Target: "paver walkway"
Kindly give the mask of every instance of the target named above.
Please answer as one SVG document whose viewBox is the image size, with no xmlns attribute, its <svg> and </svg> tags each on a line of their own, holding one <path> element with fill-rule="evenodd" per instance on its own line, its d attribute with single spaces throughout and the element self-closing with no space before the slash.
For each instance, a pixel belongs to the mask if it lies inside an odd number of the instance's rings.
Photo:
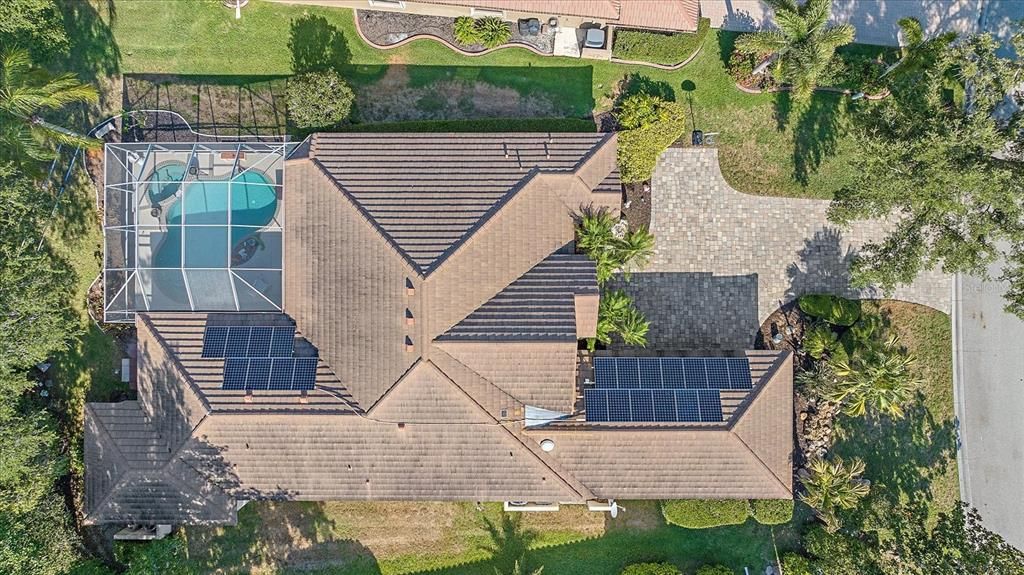
<svg viewBox="0 0 1024 575">
<path fill-rule="evenodd" d="M 761 323 L 777 308 L 802 294 L 827 292 L 850 297 L 884 297 L 879 289 L 854 290 L 849 287 L 849 265 L 862 243 L 884 236 L 884 222 L 860 222 L 848 230 L 840 230 L 826 221 L 828 201 L 754 196 L 737 192 L 726 183 L 719 168 L 716 148 L 671 148 L 661 156 L 652 181 L 652 230 L 657 244 L 652 262 L 643 273 L 636 274 L 625 287 L 652 323 L 648 339 L 649 348 L 668 350 L 733 350 L 749 348 Z M 951 278 L 936 271 L 922 275 L 914 284 L 898 289 L 892 298 L 923 304 L 950 313 Z"/>
</svg>

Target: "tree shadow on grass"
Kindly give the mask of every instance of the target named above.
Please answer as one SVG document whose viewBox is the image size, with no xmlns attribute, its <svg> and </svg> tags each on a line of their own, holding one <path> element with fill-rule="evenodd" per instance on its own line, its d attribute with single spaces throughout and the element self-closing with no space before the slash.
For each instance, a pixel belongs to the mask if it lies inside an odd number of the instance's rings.
<svg viewBox="0 0 1024 575">
<path fill-rule="evenodd" d="M 728 69 L 731 55 L 735 47 L 735 43 L 740 34 L 736 32 L 732 32 L 724 30 L 717 30 L 717 38 L 719 46 L 719 50 L 720 58 L 724 67 Z"/>
<path fill-rule="evenodd" d="M 316 72 L 330 70 L 341 72 L 349 65 L 352 55 L 344 34 L 324 17 L 306 14 L 291 21 L 289 47 L 292 53 L 292 68 L 294 73 Z"/>
<path fill-rule="evenodd" d="M 953 420 L 938 422 L 925 406 L 923 393 L 918 392 L 901 419 L 873 416 L 855 419 L 844 417 L 837 422 L 838 437 L 834 445 L 835 454 L 849 458 L 858 457 L 864 460 L 867 469 L 865 476 L 873 482 L 867 505 L 862 505 L 857 520 L 867 527 L 885 525 L 887 512 L 906 501 L 930 502 L 934 497 L 932 482 L 947 473 L 956 453 L 956 434 Z"/>
<path fill-rule="evenodd" d="M 654 80 L 651 78 L 642 74 L 632 73 L 624 78 L 621 82 L 617 104 L 623 99 L 629 96 L 641 93 L 661 98 L 667 101 L 676 101 L 675 89 L 667 82 Z"/>
<path fill-rule="evenodd" d="M 843 128 L 843 117 L 845 113 L 845 97 L 834 94 L 815 93 L 807 103 L 794 104 L 792 112 L 787 111 L 787 121 L 790 114 L 797 115 L 797 122 L 794 128 L 794 148 L 793 152 L 794 170 L 793 178 L 804 185 L 808 184 L 810 174 L 816 171 L 825 159 L 835 154 L 840 132 Z M 778 104 L 776 118 L 780 117 Z M 777 101 L 782 101 L 781 94 Z"/>
<path fill-rule="evenodd" d="M 501 573 L 511 572 L 516 562 L 520 562 L 524 572 L 528 572 L 525 565 L 527 552 L 537 538 L 537 533 L 522 526 L 522 514 L 502 513 L 500 523 L 496 523 L 487 517 L 483 517 L 484 527 L 488 534 L 490 541 L 481 548 L 492 553 L 490 564 Z"/>
</svg>

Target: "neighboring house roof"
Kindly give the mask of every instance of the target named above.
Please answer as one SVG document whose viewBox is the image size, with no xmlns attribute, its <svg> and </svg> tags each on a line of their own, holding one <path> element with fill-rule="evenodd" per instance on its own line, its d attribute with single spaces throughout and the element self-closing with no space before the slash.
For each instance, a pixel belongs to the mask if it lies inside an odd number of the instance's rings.
<svg viewBox="0 0 1024 575">
<path fill-rule="evenodd" d="M 631 27 L 686 31 L 696 30 L 699 17 L 699 0 L 420 0 L 425 3 L 451 5 L 528 13 L 574 16 L 597 19 L 622 26 Z"/>
<path fill-rule="evenodd" d="M 413 168 L 403 170 L 399 145 L 384 173 L 364 176 L 406 181 L 388 193 L 388 210 L 352 192 L 354 166 L 337 178 L 321 160 L 346 155 L 369 162 L 375 139 L 337 135 L 315 137 L 286 162 L 284 195 L 285 231 L 285 314 L 138 313 L 138 401 L 86 406 L 86 522 L 227 523 L 235 521 L 235 500 L 275 498 L 304 500 L 377 499 L 583 501 L 600 497 L 788 497 L 792 439 L 792 366 L 788 354 L 771 352 L 751 356 L 753 390 L 721 392 L 725 422 L 717 424 L 652 423 L 625 425 L 586 422 L 578 415 L 577 340 L 594 334 L 598 301 L 595 265 L 568 250 L 574 238 L 572 214 L 585 206 L 617 206 L 620 200 L 615 163 L 615 135 L 564 135 L 444 134 L 401 137 Z M 415 170 L 429 168 L 415 159 L 430 149 L 500 150 L 502 140 L 521 150 L 539 141 L 556 149 L 573 149 L 571 162 L 531 167 L 470 224 L 442 256 L 422 267 L 383 222 L 397 213 L 420 218 L 424 203 Z M 307 392 L 222 390 L 225 359 L 202 358 L 204 330 L 207 326 L 290 325 L 296 327 L 295 356 L 319 357 L 314 389 Z M 524 427 L 527 409 L 564 418 L 541 427 Z M 436 199 L 459 200 L 463 191 L 438 185 Z M 478 171 L 475 179 L 484 183 L 507 177 Z M 539 448 L 544 437 L 556 440 L 552 453 Z M 458 177 L 467 190 L 474 188 L 467 171 Z M 345 145 L 365 151 L 341 153 Z"/>
</svg>

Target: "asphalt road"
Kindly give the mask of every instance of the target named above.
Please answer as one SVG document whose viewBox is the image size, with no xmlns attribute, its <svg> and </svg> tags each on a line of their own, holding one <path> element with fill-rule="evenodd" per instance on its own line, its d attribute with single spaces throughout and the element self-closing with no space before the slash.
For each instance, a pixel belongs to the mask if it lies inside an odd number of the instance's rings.
<svg viewBox="0 0 1024 575">
<path fill-rule="evenodd" d="M 1004 284 L 959 276 L 955 279 L 953 313 L 956 411 L 960 424 L 961 448 L 958 455 L 962 499 L 978 509 L 985 524 L 1019 549 L 1024 549 L 1024 321 L 1004 312 Z M 989 270 L 992 277 L 999 277 L 998 265 Z"/>
</svg>

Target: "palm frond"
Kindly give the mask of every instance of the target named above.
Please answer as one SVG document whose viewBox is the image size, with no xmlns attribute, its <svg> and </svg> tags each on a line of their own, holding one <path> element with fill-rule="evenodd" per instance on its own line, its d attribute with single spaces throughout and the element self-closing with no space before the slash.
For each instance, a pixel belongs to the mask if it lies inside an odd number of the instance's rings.
<svg viewBox="0 0 1024 575">
<path fill-rule="evenodd" d="M 898 20 L 898 25 L 903 35 L 904 42 L 902 46 L 905 48 L 913 48 L 918 46 L 924 42 L 924 32 L 920 21 L 912 17 L 905 17 Z"/>
<path fill-rule="evenodd" d="M 102 141 L 91 137 L 68 130 L 47 122 L 34 122 L 30 124 L 32 130 L 38 139 L 61 145 L 91 149 L 96 149 L 102 146 Z"/>
<path fill-rule="evenodd" d="M 809 34 L 819 30 L 828 23 L 831 13 L 831 0 L 809 0 L 801 7 L 801 13 Z"/>
<path fill-rule="evenodd" d="M 847 23 L 828 27 L 820 31 L 815 39 L 815 43 L 820 46 L 830 48 L 833 53 L 836 48 L 853 42 L 855 35 L 855 28 Z"/>
<path fill-rule="evenodd" d="M 788 40 L 782 32 L 776 31 L 761 31 L 740 36 L 736 41 L 735 46 L 741 53 L 757 55 L 767 53 L 774 53 L 785 49 L 789 44 Z"/>
</svg>

